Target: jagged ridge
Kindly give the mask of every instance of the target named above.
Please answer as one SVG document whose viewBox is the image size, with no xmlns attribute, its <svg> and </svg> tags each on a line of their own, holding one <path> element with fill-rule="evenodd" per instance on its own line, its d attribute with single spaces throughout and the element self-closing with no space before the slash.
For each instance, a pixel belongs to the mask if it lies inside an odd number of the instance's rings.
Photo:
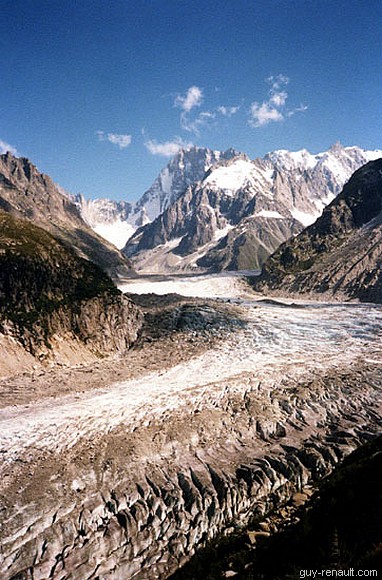
<svg viewBox="0 0 382 580">
<path fill-rule="evenodd" d="M 56 237 L 74 249 L 79 256 L 87 258 L 96 263 L 115 278 L 120 274 L 126 275 L 132 270 L 126 257 L 108 242 L 96 234 L 83 220 L 75 204 L 67 197 L 62 194 L 59 189 L 47 175 L 41 174 L 33 164 L 26 158 L 17 158 L 9 153 L 0 156 L 0 208 L 16 217 L 27 219 L 50 232 Z"/>
<path fill-rule="evenodd" d="M 130 239 L 123 251 L 132 258 L 136 269 L 144 271 L 162 271 L 189 269 L 202 269 L 210 271 L 229 269 L 257 269 L 272 252 L 283 242 L 300 231 L 320 215 L 324 206 L 332 200 L 352 173 L 369 159 L 377 156 L 379 152 L 368 152 L 355 147 L 345 148 L 337 144 L 327 152 L 313 156 L 306 151 L 296 152 L 279 151 L 267 155 L 262 159 L 251 161 L 244 155 L 237 154 L 227 159 L 220 159 L 207 171 L 202 180 L 191 185 L 152 222 L 140 227 Z"/>
</svg>

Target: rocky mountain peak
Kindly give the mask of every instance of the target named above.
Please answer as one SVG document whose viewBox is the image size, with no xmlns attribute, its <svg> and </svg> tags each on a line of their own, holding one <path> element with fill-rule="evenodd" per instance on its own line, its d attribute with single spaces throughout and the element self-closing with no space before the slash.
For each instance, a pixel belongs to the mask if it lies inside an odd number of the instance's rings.
<svg viewBox="0 0 382 580">
<path fill-rule="evenodd" d="M 142 213 L 143 208 L 145 208 L 146 219 L 151 222 L 162 213 L 183 194 L 186 189 L 191 185 L 202 180 L 209 169 L 218 163 L 235 157 L 240 154 L 232 148 L 222 152 L 200 147 L 193 146 L 187 149 L 182 149 L 175 155 L 161 172 L 152 185 L 142 196 L 136 204 L 129 218 L 129 223 L 136 226 L 144 220 Z"/>
<path fill-rule="evenodd" d="M 337 141 L 329 148 L 329 152 L 337 155 L 341 154 L 345 151 L 345 147 L 338 141 Z"/>
<path fill-rule="evenodd" d="M 47 175 L 40 173 L 36 166 L 26 157 L 16 157 L 8 151 L 6 154 L 0 155 L 0 172 L 11 180 L 16 180 L 24 186 L 26 187 L 33 183 L 45 185 L 48 184 L 52 187 L 54 186 L 53 182 Z"/>
<path fill-rule="evenodd" d="M 155 268 L 162 272 L 168 269 L 257 269 L 279 244 L 297 233 L 317 219 L 326 205 L 332 201 L 355 170 L 379 153 L 368 152 L 356 147 L 346 148 L 336 143 L 329 151 L 313 155 L 304 149 L 294 152 L 279 150 L 252 161 L 245 155 L 231 151 L 226 159 L 224 154 L 215 157 L 216 161 L 207 171 L 202 179 L 191 184 L 173 202 L 168 204 L 155 220 L 140 227 L 130 239 L 124 250 L 133 260 L 137 269 L 149 271 Z M 203 150 L 204 157 L 208 151 Z"/>
</svg>

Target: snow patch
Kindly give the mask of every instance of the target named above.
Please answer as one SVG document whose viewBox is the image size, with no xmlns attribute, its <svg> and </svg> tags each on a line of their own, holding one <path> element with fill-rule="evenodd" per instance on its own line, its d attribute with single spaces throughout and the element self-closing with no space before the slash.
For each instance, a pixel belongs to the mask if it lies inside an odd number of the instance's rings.
<svg viewBox="0 0 382 580">
<path fill-rule="evenodd" d="M 118 220 L 112 223 L 99 223 L 93 228 L 95 232 L 108 241 L 114 245 L 119 249 L 122 249 L 125 245 L 128 239 L 132 236 L 136 229 L 126 221 Z"/>
<path fill-rule="evenodd" d="M 255 214 L 254 213 L 254 217 L 261 217 L 275 219 L 286 219 L 280 213 L 276 211 L 266 210 L 263 209 Z"/>
<path fill-rule="evenodd" d="M 274 172 L 274 168 L 268 168 L 270 169 L 265 169 L 263 173 L 264 178 L 271 183 L 273 183 L 274 176 L 275 170 Z"/>
<path fill-rule="evenodd" d="M 160 176 L 161 180 L 162 189 L 165 194 L 170 195 L 172 190 L 173 178 L 173 174 L 171 174 L 168 167 L 166 167 L 162 172 Z"/>
<path fill-rule="evenodd" d="M 168 241 L 164 244 L 160 246 L 165 250 L 171 250 L 177 247 L 180 243 L 184 236 L 176 238 L 175 238 Z"/>
<path fill-rule="evenodd" d="M 375 150 L 371 151 L 364 151 L 364 154 L 368 162 L 369 161 L 370 161 L 382 158 L 382 150 Z"/>
<path fill-rule="evenodd" d="M 226 227 L 225 227 L 221 229 L 217 229 L 214 233 L 214 241 L 217 241 L 225 237 L 228 233 L 228 232 L 234 228 L 234 226 L 230 224 L 227 224 Z"/>
<path fill-rule="evenodd" d="M 292 210 L 291 208 L 291 213 L 292 217 L 298 221 L 305 227 L 306 227 L 314 223 L 321 213 L 321 211 L 316 213 L 317 214 L 312 214 L 300 211 L 295 208 L 293 208 Z M 322 210 L 324 206 L 325 207 L 323 203 L 322 204 Z M 317 206 L 318 204 L 318 199 L 317 201 Z"/>
<path fill-rule="evenodd" d="M 227 166 L 221 166 L 212 171 L 210 175 L 202 183 L 222 190 L 228 195 L 232 195 L 244 186 L 248 180 L 249 175 L 253 168 L 252 162 L 240 159 Z"/>
</svg>

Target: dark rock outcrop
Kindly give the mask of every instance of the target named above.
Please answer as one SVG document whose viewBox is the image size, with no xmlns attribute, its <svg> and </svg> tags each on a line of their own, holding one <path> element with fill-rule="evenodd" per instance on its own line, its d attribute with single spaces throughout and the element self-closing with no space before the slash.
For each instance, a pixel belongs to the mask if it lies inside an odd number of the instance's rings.
<svg viewBox="0 0 382 580">
<path fill-rule="evenodd" d="M 382 302 L 382 158 L 368 163 L 356 172 L 337 197 L 324 211 L 320 218 L 295 238 L 283 244 L 265 263 L 260 278 L 252 280 L 255 290 L 267 293 L 289 294 L 296 295 L 300 294 L 318 296 L 345 298 L 378 303 Z"/>
<path fill-rule="evenodd" d="M 17 158 L 9 153 L 0 156 L 0 208 L 16 217 L 26 219 L 48 231 L 67 245 L 71 246 L 78 255 L 94 262 L 116 279 L 120 275 L 127 275 L 131 270 L 130 264 L 126 257 L 107 241 L 96 234 L 83 220 L 76 205 L 61 193 L 50 177 L 39 172 L 35 166 L 26 158 Z"/>
<path fill-rule="evenodd" d="M 20 220 L 0 210 L 0 331 L 5 335 L 14 337 L 31 354 L 44 358 L 54 357 L 53 341 L 59 337 L 78 342 L 95 354 L 104 356 L 109 353 L 125 351 L 135 339 L 141 324 L 140 310 L 116 288 L 110 278 L 95 264 L 77 256 L 73 250 L 67 247 L 49 233 L 26 220 Z"/>
</svg>

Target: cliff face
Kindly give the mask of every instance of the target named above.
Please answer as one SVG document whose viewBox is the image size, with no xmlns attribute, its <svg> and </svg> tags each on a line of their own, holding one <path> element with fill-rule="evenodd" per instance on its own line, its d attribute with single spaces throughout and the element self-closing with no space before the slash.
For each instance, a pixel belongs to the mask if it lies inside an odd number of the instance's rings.
<svg viewBox="0 0 382 580">
<path fill-rule="evenodd" d="M 40 173 L 34 165 L 26 158 L 17 158 L 8 153 L 0 156 L 0 208 L 15 217 L 26 219 L 48 231 L 73 249 L 80 256 L 91 260 L 111 275 L 116 277 L 120 274 L 125 275 L 131 270 L 129 261 L 114 247 L 108 242 L 96 234 L 83 220 L 76 206 L 68 198 L 61 194 L 58 188 L 48 176 Z"/>
<path fill-rule="evenodd" d="M 343 298 L 357 298 L 363 301 L 382 303 L 382 158 L 369 163 L 357 171 L 334 201 L 326 208 L 320 218 L 295 238 L 283 244 L 265 263 L 260 278 L 254 281 L 255 289 L 266 293 L 303 294 L 322 295 Z"/>
<path fill-rule="evenodd" d="M 3 335 L 13 337 L 29 353 L 40 358 L 54 358 L 58 342 L 70 342 L 80 345 L 97 356 L 125 350 L 136 337 L 141 324 L 141 315 L 139 309 L 118 291 L 106 274 L 96 265 L 81 258 L 47 232 L 25 220 L 19 220 L 0 210 L 0 330 Z"/>
</svg>

